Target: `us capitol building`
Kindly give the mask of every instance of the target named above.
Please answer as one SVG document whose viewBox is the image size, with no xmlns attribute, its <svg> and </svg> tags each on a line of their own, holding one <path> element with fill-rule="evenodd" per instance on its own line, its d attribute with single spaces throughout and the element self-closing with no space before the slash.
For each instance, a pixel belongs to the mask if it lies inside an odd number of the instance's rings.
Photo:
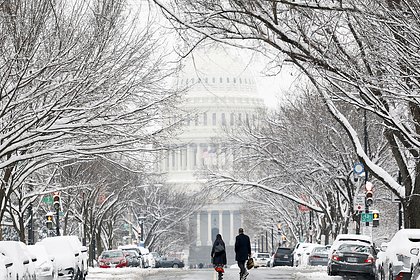
<svg viewBox="0 0 420 280">
<path fill-rule="evenodd" d="M 182 148 L 171 149 L 163 155 L 159 170 L 167 175 L 167 184 L 186 191 L 197 191 L 203 187 L 203 182 L 194 176 L 198 170 L 207 168 L 232 169 L 232 152 L 223 142 L 224 128 L 235 127 L 247 122 L 257 120 L 257 110 L 265 106 L 262 98 L 258 96 L 255 79 L 239 57 L 235 56 L 223 49 L 218 48 L 195 53 L 185 66 L 177 81 L 178 87 L 188 87 L 183 108 L 192 116 L 183 126 L 180 134 L 171 144 Z M 228 199 L 207 205 L 194 214 L 190 222 L 191 231 L 195 232 L 195 241 L 190 246 L 188 256 L 188 264 L 193 265 L 201 263 L 206 264 L 210 263 L 210 250 L 216 235 L 220 233 L 225 241 L 228 259 L 228 263 L 234 262 L 234 244 L 238 229 L 242 224 L 241 209 L 243 205 L 240 200 L 233 198 Z"/>
</svg>

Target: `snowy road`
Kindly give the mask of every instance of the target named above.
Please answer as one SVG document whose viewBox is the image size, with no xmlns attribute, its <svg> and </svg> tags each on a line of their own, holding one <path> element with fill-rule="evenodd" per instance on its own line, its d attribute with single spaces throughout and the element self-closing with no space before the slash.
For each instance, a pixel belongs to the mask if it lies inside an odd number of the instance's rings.
<svg viewBox="0 0 420 280">
<path fill-rule="evenodd" d="M 215 271 L 211 269 L 140 269 L 136 268 L 114 269 L 105 269 L 91 268 L 87 280 L 115 280 L 119 279 L 130 280 L 211 280 L 217 280 Z M 356 277 L 343 277 L 337 276 L 333 277 L 327 276 L 325 268 L 320 267 L 302 268 L 280 267 L 274 268 L 264 268 L 252 269 L 248 278 L 248 280 L 318 280 L 361 279 Z M 225 272 L 223 280 L 239 280 L 239 269 L 228 268 Z"/>
</svg>

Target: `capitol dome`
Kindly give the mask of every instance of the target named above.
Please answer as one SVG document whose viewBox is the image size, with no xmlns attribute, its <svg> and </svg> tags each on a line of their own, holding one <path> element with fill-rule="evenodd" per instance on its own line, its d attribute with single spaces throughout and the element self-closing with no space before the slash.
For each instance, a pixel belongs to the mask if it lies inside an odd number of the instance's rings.
<svg viewBox="0 0 420 280">
<path fill-rule="evenodd" d="M 258 96 L 255 79 L 250 69 L 251 65 L 245 65 L 239 56 L 231 51 L 231 53 L 221 48 L 211 49 L 207 49 L 198 51 L 189 57 L 184 67 L 179 76 L 178 83 L 178 87 L 188 87 L 188 97 L 191 98 L 214 96 L 230 98 L 247 98 L 256 104 L 263 100 Z"/>
</svg>

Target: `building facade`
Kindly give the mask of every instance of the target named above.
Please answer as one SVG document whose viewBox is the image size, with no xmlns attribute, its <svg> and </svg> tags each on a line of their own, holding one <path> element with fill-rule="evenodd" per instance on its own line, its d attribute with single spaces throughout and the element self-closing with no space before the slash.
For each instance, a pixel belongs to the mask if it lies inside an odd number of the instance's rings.
<svg viewBox="0 0 420 280">
<path fill-rule="evenodd" d="M 234 153 L 223 140 L 225 130 L 239 126 L 257 119 L 257 109 L 264 107 L 263 97 L 258 96 L 255 79 L 250 70 L 244 65 L 239 57 L 232 54 L 223 49 L 216 49 L 197 52 L 188 62 L 180 75 L 177 83 L 180 88 L 188 88 L 185 100 L 184 109 L 190 116 L 182 127 L 182 133 L 169 144 L 177 148 L 169 149 L 162 157 L 160 171 L 167 174 L 167 183 L 179 189 L 190 191 L 198 191 L 204 187 L 203 182 L 195 176 L 198 170 L 205 169 L 232 169 Z M 189 261 L 190 265 L 210 263 L 210 250 L 216 234 L 220 233 L 228 247 L 228 263 L 234 262 L 233 247 L 238 228 L 242 226 L 242 218 L 241 211 L 243 202 L 234 197 L 229 197 L 224 200 L 211 202 L 192 216 L 189 225 L 195 234 L 194 240 L 189 249 Z"/>
</svg>

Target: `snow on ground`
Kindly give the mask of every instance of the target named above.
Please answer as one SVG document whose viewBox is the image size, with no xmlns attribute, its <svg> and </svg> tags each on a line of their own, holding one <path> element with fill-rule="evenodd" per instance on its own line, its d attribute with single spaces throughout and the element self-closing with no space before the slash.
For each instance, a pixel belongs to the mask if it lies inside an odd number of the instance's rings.
<svg viewBox="0 0 420 280">
<path fill-rule="evenodd" d="M 99 268 L 89 268 L 89 273 L 87 279 L 88 280 L 114 279 L 119 280 L 119 279 L 130 280 L 138 280 L 143 278 L 148 279 L 144 276 L 154 275 L 164 271 L 173 271 L 173 268 L 144 269 L 134 268 L 109 268 L 105 269 Z M 272 268 L 258 268 L 261 269 L 271 269 L 276 270 L 289 271 L 293 272 L 293 280 L 332 280 L 343 279 L 338 276 L 328 276 L 326 271 L 326 267 L 317 266 L 319 267 L 304 266 L 296 267 L 279 266 Z M 233 265 L 229 268 L 234 269 L 238 269 L 237 265 Z"/>
<path fill-rule="evenodd" d="M 130 280 L 139 279 L 139 277 L 153 275 L 166 270 L 174 270 L 171 268 L 145 269 L 141 269 L 132 267 L 126 268 L 94 268 L 90 267 L 88 275 L 86 280 L 103 279 L 121 279 Z"/>
<path fill-rule="evenodd" d="M 300 266 L 298 272 L 294 273 L 294 279 L 297 280 L 309 279 L 314 280 L 320 280 L 331 279 L 329 280 L 338 279 L 342 279 L 342 277 L 338 276 L 328 276 L 327 274 L 326 267 L 320 266 L 312 267 L 314 266 Z M 296 270 L 296 268 L 289 267 L 289 269 L 293 269 Z"/>
</svg>

